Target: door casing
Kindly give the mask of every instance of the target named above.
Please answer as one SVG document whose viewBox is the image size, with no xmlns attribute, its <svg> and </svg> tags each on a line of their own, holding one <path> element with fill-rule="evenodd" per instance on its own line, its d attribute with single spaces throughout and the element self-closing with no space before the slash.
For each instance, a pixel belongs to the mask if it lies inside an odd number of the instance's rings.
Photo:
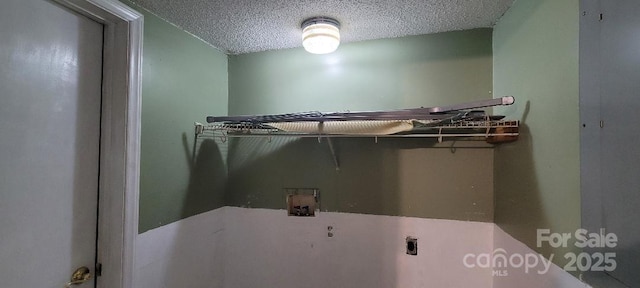
<svg viewBox="0 0 640 288">
<path fill-rule="evenodd" d="M 97 278 L 97 288 L 133 288 L 135 252 L 135 239 L 138 233 L 138 214 L 141 105 L 141 71 L 143 27 L 143 15 L 117 0 L 52 0 L 105 26 L 104 27 L 103 72 L 100 154 L 100 162 L 98 232 L 98 243 L 97 260 L 102 266 L 101 276 Z"/>
</svg>

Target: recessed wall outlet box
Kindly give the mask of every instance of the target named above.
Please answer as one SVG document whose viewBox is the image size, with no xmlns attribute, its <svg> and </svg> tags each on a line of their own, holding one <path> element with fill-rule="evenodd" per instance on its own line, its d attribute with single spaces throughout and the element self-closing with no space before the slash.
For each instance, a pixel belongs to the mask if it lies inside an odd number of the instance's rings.
<svg viewBox="0 0 640 288">
<path fill-rule="evenodd" d="M 319 189 L 311 188 L 285 188 L 286 194 L 287 211 L 289 216 L 299 216 L 306 217 L 315 216 L 317 211 L 319 210 Z"/>
<path fill-rule="evenodd" d="M 417 238 L 411 237 L 407 237 L 406 240 L 406 254 L 411 255 L 417 255 L 418 251 L 418 247 Z"/>
</svg>

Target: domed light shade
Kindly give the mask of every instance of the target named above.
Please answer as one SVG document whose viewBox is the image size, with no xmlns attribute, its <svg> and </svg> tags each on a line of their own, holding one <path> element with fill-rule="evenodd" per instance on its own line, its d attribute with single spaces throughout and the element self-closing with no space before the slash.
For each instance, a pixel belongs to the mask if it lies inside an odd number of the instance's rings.
<svg viewBox="0 0 640 288">
<path fill-rule="evenodd" d="M 323 17 L 318 17 L 305 20 L 302 24 L 303 33 L 302 34 L 303 47 L 309 52 L 315 54 L 327 54 L 335 51 L 338 47 L 340 43 L 339 22 L 334 19 Z"/>
</svg>

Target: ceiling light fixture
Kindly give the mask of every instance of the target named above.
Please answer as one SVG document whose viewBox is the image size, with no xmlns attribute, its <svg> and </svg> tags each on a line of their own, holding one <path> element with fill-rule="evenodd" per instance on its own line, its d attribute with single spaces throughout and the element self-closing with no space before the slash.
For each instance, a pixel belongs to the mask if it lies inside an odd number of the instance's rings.
<svg viewBox="0 0 640 288">
<path fill-rule="evenodd" d="M 335 51 L 338 47 L 340 43 L 339 22 L 335 19 L 324 17 L 315 17 L 303 21 L 302 26 L 303 31 L 302 36 L 303 46 L 307 52 L 315 54 L 327 54 Z"/>
</svg>

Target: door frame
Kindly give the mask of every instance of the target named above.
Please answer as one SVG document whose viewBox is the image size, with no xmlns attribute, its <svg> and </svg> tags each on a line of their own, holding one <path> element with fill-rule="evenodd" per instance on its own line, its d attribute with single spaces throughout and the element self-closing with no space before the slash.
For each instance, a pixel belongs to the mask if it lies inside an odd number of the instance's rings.
<svg viewBox="0 0 640 288">
<path fill-rule="evenodd" d="M 97 287 L 122 288 L 133 288 L 135 252 L 135 240 L 138 234 L 138 212 L 141 108 L 141 65 L 143 29 L 143 15 L 117 0 L 52 0 L 57 3 L 104 25 L 102 101 L 101 121 L 99 194 L 98 219 L 97 262 L 101 264 L 101 276 L 97 277 Z"/>
</svg>

